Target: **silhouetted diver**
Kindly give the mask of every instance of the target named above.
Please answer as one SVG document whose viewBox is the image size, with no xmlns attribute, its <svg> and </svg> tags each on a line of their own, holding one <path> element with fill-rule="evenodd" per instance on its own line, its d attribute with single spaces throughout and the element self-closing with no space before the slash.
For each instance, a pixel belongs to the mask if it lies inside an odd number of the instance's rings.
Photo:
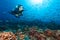
<svg viewBox="0 0 60 40">
<path fill-rule="evenodd" d="M 18 5 L 18 7 L 17 5 L 15 9 L 11 11 L 11 15 L 12 14 L 17 17 L 21 16 L 23 11 L 24 11 L 23 8 L 23 6 L 22 5 Z"/>
</svg>

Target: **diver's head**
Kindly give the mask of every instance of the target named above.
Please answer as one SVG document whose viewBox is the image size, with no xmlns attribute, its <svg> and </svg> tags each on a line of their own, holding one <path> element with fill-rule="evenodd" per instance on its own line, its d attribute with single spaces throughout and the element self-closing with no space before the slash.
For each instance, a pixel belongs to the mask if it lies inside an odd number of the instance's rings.
<svg viewBox="0 0 60 40">
<path fill-rule="evenodd" d="M 23 10 L 23 6 L 21 5 L 17 6 L 19 7 L 19 11 L 22 11 Z"/>
</svg>

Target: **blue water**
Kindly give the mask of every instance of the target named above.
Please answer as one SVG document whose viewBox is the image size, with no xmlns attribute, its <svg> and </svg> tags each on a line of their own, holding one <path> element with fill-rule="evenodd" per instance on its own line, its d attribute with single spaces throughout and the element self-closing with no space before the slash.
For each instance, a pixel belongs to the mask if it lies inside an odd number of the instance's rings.
<svg viewBox="0 0 60 40">
<path fill-rule="evenodd" d="M 60 0 L 43 0 L 42 6 L 41 4 L 35 5 L 36 4 L 32 5 L 34 3 L 30 3 L 30 0 L 0 0 L 0 22 L 1 20 L 4 21 L 8 20 L 13 22 L 17 22 L 17 20 L 21 22 L 21 21 L 25 22 L 26 21 L 30 22 L 35 20 L 36 22 L 37 20 L 39 21 L 42 20 L 40 21 L 47 22 L 54 21 L 55 23 L 60 24 Z M 14 15 L 10 14 L 9 15 L 9 11 L 10 11 L 16 7 L 16 5 L 18 5 L 19 4 L 23 5 L 25 11 L 23 12 L 23 16 L 21 16 L 18 18 L 17 19 Z"/>
</svg>

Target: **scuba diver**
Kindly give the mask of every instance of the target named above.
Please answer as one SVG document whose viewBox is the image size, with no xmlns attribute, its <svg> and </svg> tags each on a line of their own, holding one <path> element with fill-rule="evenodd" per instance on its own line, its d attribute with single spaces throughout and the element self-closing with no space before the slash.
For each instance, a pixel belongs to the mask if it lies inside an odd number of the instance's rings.
<svg viewBox="0 0 60 40">
<path fill-rule="evenodd" d="M 16 18 L 17 17 L 24 15 L 21 13 L 25 10 L 23 10 L 23 6 L 22 5 L 18 5 L 19 6 L 15 6 L 17 7 L 9 13 L 13 14 Z"/>
</svg>

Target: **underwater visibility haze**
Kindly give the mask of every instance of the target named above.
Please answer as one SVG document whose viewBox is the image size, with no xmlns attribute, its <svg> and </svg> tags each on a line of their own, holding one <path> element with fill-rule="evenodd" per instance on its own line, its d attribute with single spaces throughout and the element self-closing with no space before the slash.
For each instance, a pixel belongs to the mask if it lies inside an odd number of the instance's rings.
<svg viewBox="0 0 60 40">
<path fill-rule="evenodd" d="M 60 0 L 0 0 L 0 23 L 1 21 L 5 22 L 6 20 L 14 22 L 14 23 L 18 21 L 21 22 L 23 22 L 28 24 L 28 23 L 32 22 L 32 25 L 34 22 L 38 22 L 36 23 L 39 24 L 39 21 L 46 22 L 44 23 L 48 22 L 46 23 L 53 21 L 57 24 L 60 24 Z M 19 6 L 17 5 L 22 5 L 24 8 L 23 15 L 21 16 L 18 17 L 20 18 L 16 18 L 14 15 L 10 14 L 9 15 L 9 11 L 10 11 L 16 8 L 16 6 Z M 22 24 L 23 23 L 21 23 L 21 24 Z"/>
</svg>

